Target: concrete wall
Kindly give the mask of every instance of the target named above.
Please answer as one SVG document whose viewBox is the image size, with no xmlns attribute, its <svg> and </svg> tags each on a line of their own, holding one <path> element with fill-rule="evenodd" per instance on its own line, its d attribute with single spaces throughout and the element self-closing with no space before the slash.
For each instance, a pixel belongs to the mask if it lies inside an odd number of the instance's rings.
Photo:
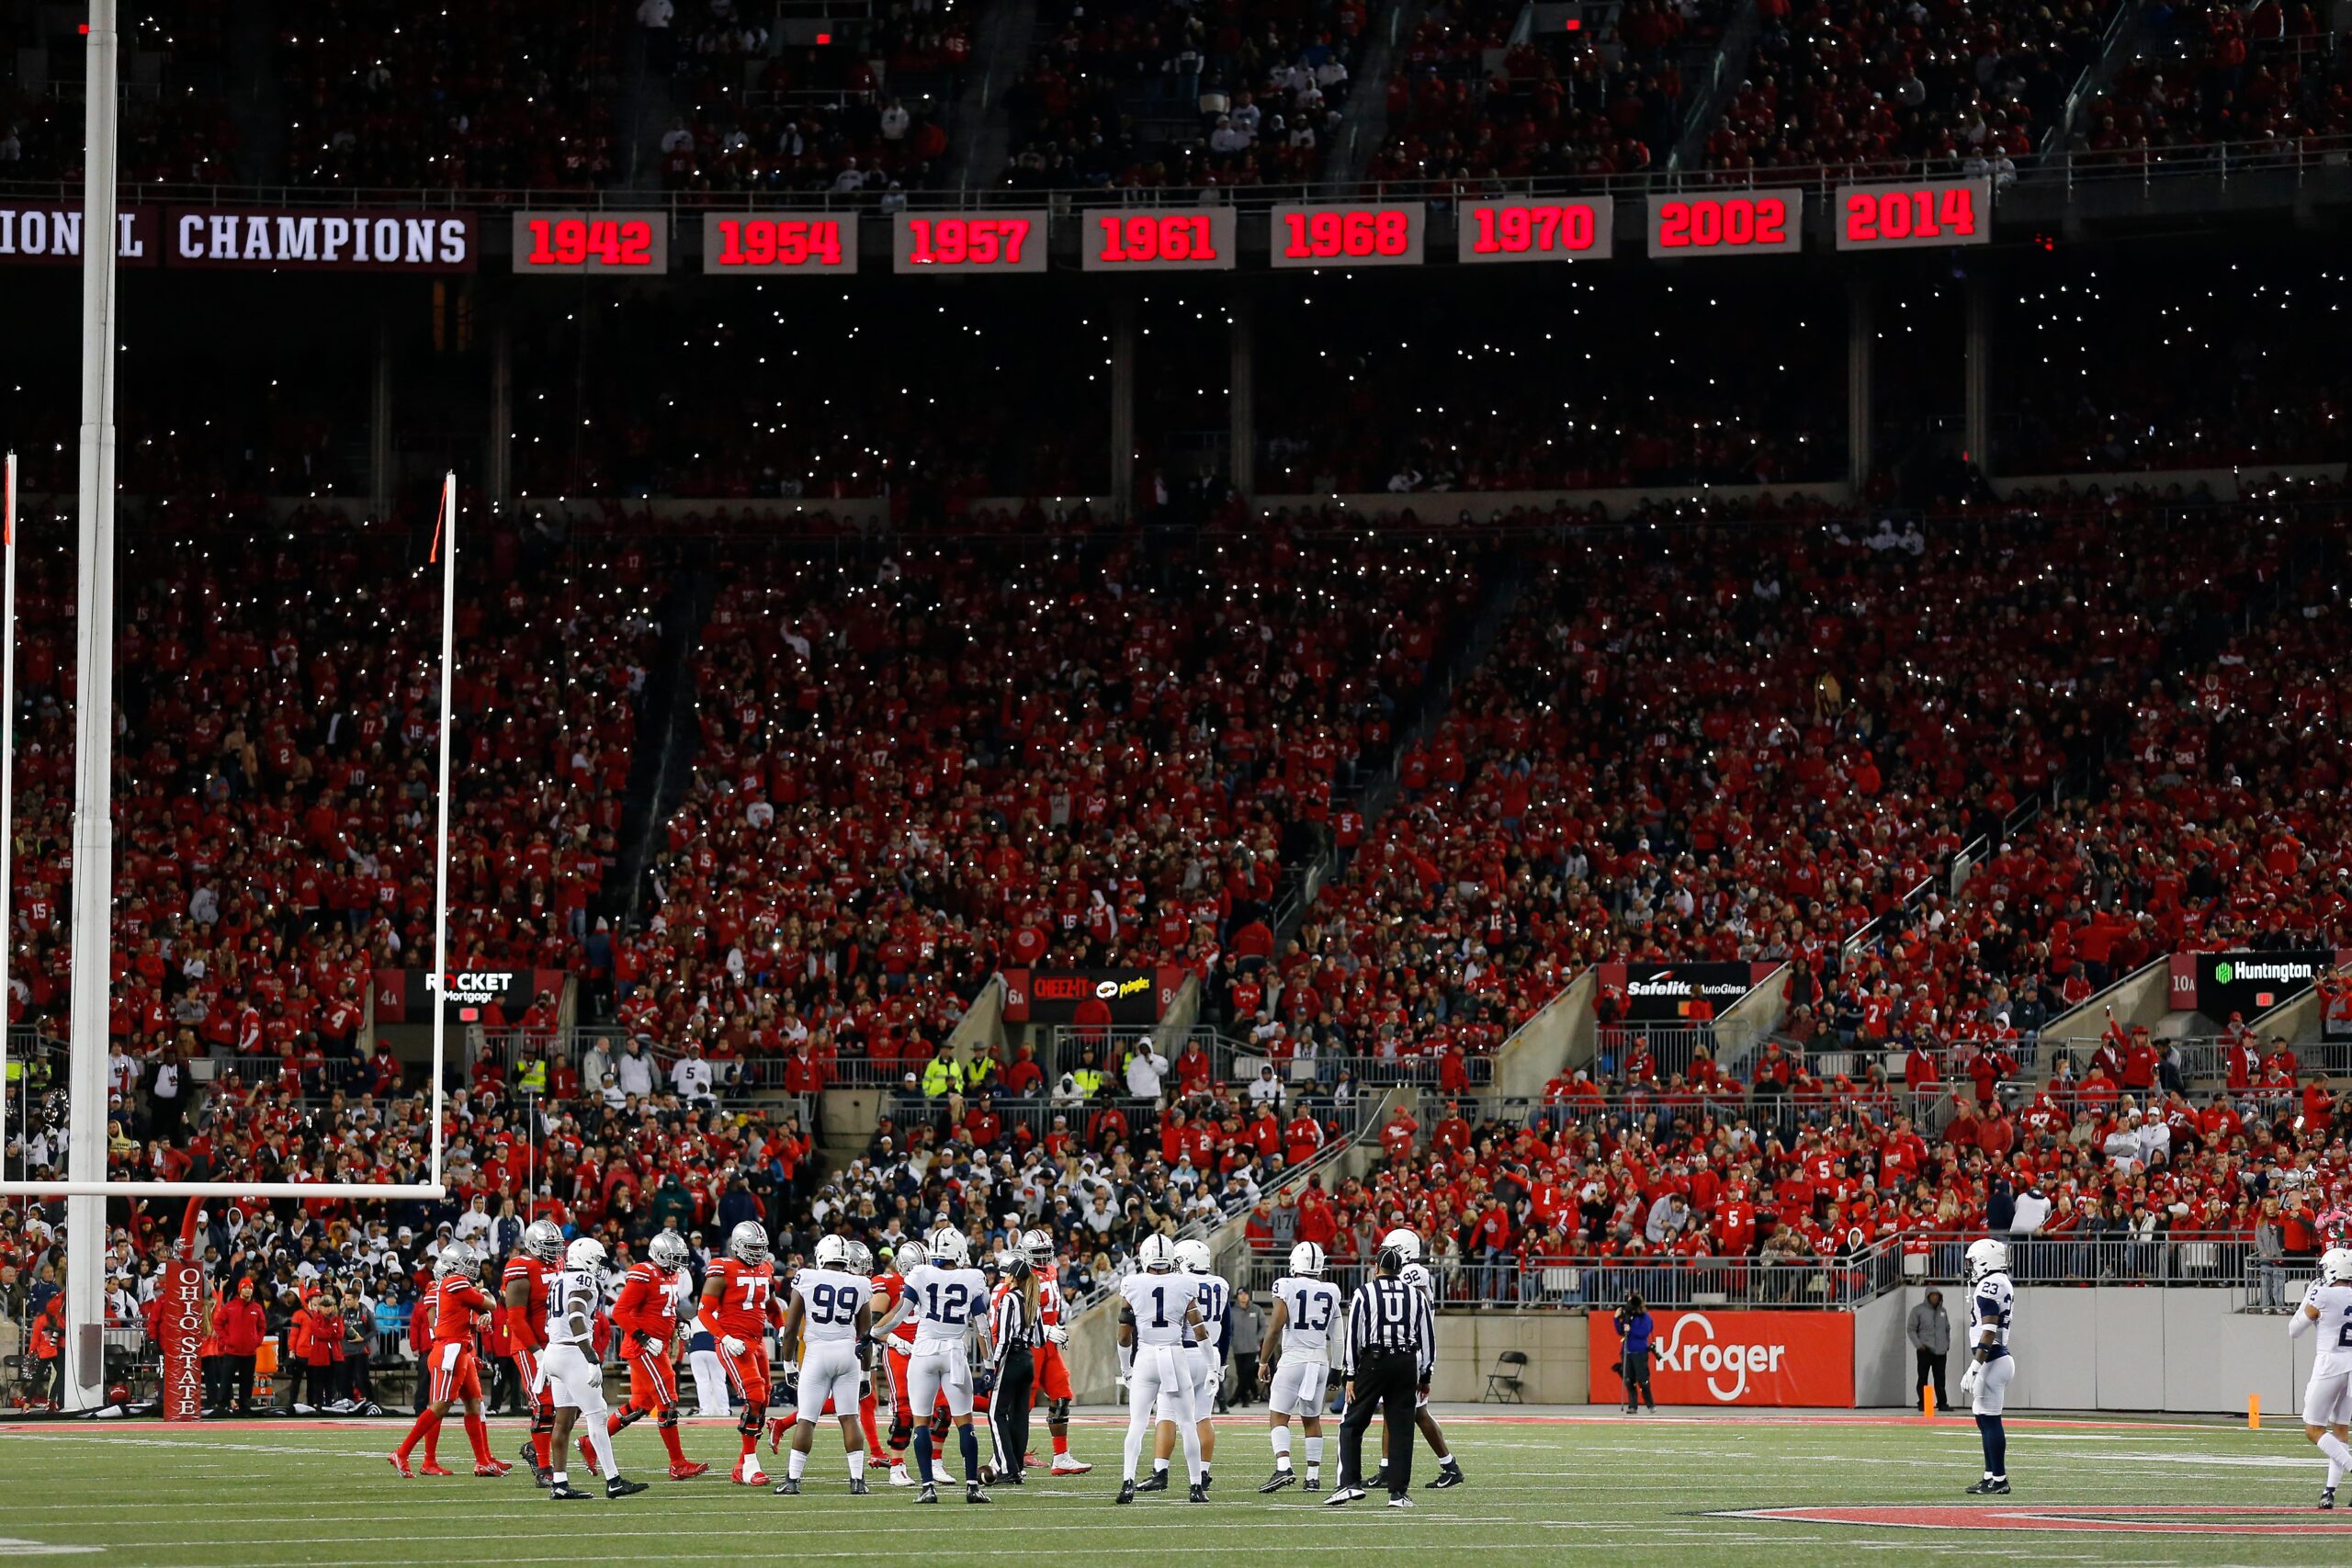
<svg viewBox="0 0 2352 1568">
<path fill-rule="evenodd" d="M 1495 1091 L 1505 1097 L 1540 1098 L 1546 1083 L 1566 1065 L 1589 1066 L 1595 1039 L 1592 1005 L 1597 987 L 1596 972 L 1589 967 L 1506 1039 L 1495 1055 Z"/>
<path fill-rule="evenodd" d="M 1893 1292 L 1865 1305 L 1854 1314 L 1854 1386 L 1856 1404 L 1862 1407 L 1908 1404 L 1914 1364 L 1905 1330 L 1910 1302 L 1903 1292 Z M 1953 1297 L 1948 1292 L 1946 1297 L 1948 1310 Z"/>
<path fill-rule="evenodd" d="M 2258 1396 L 2265 1415 L 2290 1423 L 2297 1415 L 2317 1341 L 2311 1336 L 2290 1342 L 2284 1317 L 2235 1312 L 2234 1291 L 2199 1288 L 2022 1287 L 2017 1292 L 2017 1374 L 2007 1395 L 2012 1409 L 2245 1414 L 2249 1395 Z M 1872 1321 L 1873 1365 L 1891 1356 L 1901 1373 L 1893 1383 L 1872 1382 L 1869 1394 L 1875 1403 L 1908 1404 L 1911 1377 L 1902 1323 L 1926 1290 L 1917 1286 L 1872 1306 L 1902 1305 L 1888 1325 Z M 1955 1326 L 1947 1390 L 1960 1373 L 1966 1310 L 1960 1287 L 1943 1292 Z M 1857 1323 L 1857 1393 L 1862 1390 L 1863 1333 Z"/>
<path fill-rule="evenodd" d="M 992 975 L 947 1039 L 954 1058 L 962 1063 L 985 1053 L 989 1046 L 1003 1042 L 1002 1013 L 1007 984 L 1001 974 Z"/>
<path fill-rule="evenodd" d="M 1723 1063 L 1739 1062 L 1782 1021 L 1787 1012 L 1786 992 L 1790 976 L 1789 966 L 1783 963 L 1715 1019 L 1716 1057 Z"/>
<path fill-rule="evenodd" d="M 1501 1352 L 1517 1349 L 1530 1356 L 1530 1364 L 1520 1371 L 1529 1404 L 1584 1404 L 1589 1399 L 1588 1317 L 1581 1312 L 1552 1311 L 1522 1313 L 1450 1313 L 1438 1315 L 1439 1349 L 1430 1398 L 1444 1402 L 1477 1402 L 1485 1395 L 1487 1378 Z"/>
<path fill-rule="evenodd" d="M 2169 1011 L 2170 954 L 2166 954 L 2109 986 L 2079 1006 L 2050 1021 L 2040 1032 L 2043 1043 L 2093 1044 L 2105 1031 L 2107 1011 L 2110 1007 L 2124 1025 L 2147 1024 L 2153 1031 Z"/>
</svg>

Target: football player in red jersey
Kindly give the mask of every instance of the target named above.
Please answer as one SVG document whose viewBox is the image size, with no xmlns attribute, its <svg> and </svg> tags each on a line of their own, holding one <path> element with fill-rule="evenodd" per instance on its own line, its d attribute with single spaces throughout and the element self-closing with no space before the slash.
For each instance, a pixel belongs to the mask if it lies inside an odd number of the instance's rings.
<svg viewBox="0 0 2352 1568">
<path fill-rule="evenodd" d="M 913 1433 L 908 1380 L 913 1340 L 913 1324 L 900 1321 L 884 1344 L 894 1404 L 888 1440 L 891 1486 L 913 1487 L 918 1484 L 905 1463 L 905 1455 Z M 893 1313 L 904 1290 L 904 1272 L 928 1261 L 927 1252 L 920 1242 L 910 1239 L 901 1243 L 892 1257 L 889 1271 L 875 1276 L 874 1309 L 877 1322 Z"/>
<path fill-rule="evenodd" d="M 430 1380 L 428 1404 L 389 1461 L 403 1479 L 417 1473 L 444 1476 L 453 1473 L 438 1464 L 435 1451 L 440 1426 L 452 1403 L 463 1402 L 466 1432 L 474 1452 L 476 1475 L 495 1478 L 512 1468 L 492 1458 L 481 1406 L 481 1392 L 474 1338 L 474 1315 L 496 1311 L 496 1303 L 476 1279 L 481 1260 L 469 1245 L 453 1241 L 442 1248 L 435 1261 L 435 1281 L 413 1310 L 428 1314 L 431 1337 L 424 1371 Z M 410 1456 L 421 1438 L 425 1445 L 425 1458 L 417 1471 L 411 1470 Z"/>
<path fill-rule="evenodd" d="M 538 1365 L 538 1356 L 546 1342 L 544 1320 L 545 1283 L 548 1274 L 560 1267 L 566 1241 L 560 1225 L 542 1218 L 526 1226 L 518 1250 L 508 1258 L 502 1276 L 502 1293 L 512 1355 L 532 1413 L 529 1437 L 521 1454 L 533 1467 L 535 1478 L 542 1487 L 550 1483 L 551 1465 L 549 1444 L 554 1411 L 551 1395 Z"/>
<path fill-rule="evenodd" d="M 612 1316 L 622 1337 L 622 1353 L 630 1371 L 630 1395 L 626 1404 L 608 1416 L 607 1434 L 616 1434 L 650 1413 L 656 1416 L 659 1432 L 670 1457 L 670 1478 L 688 1480 L 709 1472 L 709 1464 L 687 1461 L 678 1437 L 678 1391 L 670 1352 L 675 1333 L 678 1285 L 689 1255 L 685 1242 L 673 1229 L 656 1235 L 649 1246 L 648 1259 L 632 1266 L 616 1300 Z M 597 1473 L 594 1457 L 585 1435 L 579 1444 L 591 1473 Z"/>
<path fill-rule="evenodd" d="M 704 1318 L 716 1336 L 718 1354 L 735 1396 L 741 1403 L 741 1452 L 729 1478 L 738 1484 L 763 1484 L 767 1480 L 758 1461 L 757 1448 L 772 1391 L 765 1338 L 770 1327 L 781 1322 L 781 1303 L 777 1301 L 767 1232 L 758 1222 L 744 1221 L 730 1233 L 727 1256 L 716 1261 L 707 1276 L 702 1297 Z"/>
<path fill-rule="evenodd" d="M 1035 1398 L 1046 1401 L 1048 1427 L 1054 1454 L 1051 1474 L 1087 1474 L 1093 1467 L 1074 1458 L 1069 1451 L 1069 1416 L 1074 1396 L 1072 1383 L 1062 1349 L 1069 1337 L 1062 1323 L 1063 1304 L 1057 1246 L 1050 1232 L 1033 1228 L 1022 1235 L 1022 1247 L 1039 1285 L 1039 1315 L 1044 1342 L 1036 1350 Z"/>
</svg>

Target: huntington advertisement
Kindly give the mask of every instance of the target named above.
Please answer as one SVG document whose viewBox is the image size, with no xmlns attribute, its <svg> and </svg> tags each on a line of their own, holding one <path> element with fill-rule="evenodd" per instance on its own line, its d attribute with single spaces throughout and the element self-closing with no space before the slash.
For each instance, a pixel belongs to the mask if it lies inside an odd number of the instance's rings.
<svg viewBox="0 0 2352 1568">
<path fill-rule="evenodd" d="M 1659 1405 L 1747 1405 L 1851 1407 L 1854 1404 L 1854 1318 L 1844 1312 L 1655 1312 L 1649 1371 L 1655 1399 Z M 1622 1343 L 1610 1312 L 1595 1310 L 1589 1316 L 1590 1399 L 1597 1404 L 1623 1404 L 1624 1392 Z"/>
<path fill-rule="evenodd" d="M 2197 954 L 2194 975 L 2195 1010 L 2209 1018 L 2224 1021 L 2234 1012 L 2250 1018 L 2290 1001 L 2312 987 L 2334 964 L 2334 953 L 2324 951 L 2292 951 L 2285 952 L 2234 952 Z"/>
</svg>

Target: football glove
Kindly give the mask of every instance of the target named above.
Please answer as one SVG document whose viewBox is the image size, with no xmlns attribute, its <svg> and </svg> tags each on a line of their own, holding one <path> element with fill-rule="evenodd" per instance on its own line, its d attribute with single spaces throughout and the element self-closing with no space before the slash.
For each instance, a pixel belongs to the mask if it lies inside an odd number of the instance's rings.
<svg viewBox="0 0 2352 1568">
<path fill-rule="evenodd" d="M 1127 1399 L 1129 1391 L 1127 1378 L 1123 1374 L 1114 1378 L 1114 1398 L 1123 1403 Z"/>
<path fill-rule="evenodd" d="M 785 1360 L 779 1364 L 777 1371 L 778 1382 L 789 1384 L 797 1384 L 798 1363 L 795 1360 Z"/>
<path fill-rule="evenodd" d="M 1972 1360 L 1966 1366 L 1958 1382 L 1958 1386 L 1962 1394 L 1973 1395 L 1982 1375 L 1982 1364 Z"/>
<path fill-rule="evenodd" d="M 747 1348 L 745 1342 L 740 1338 L 730 1335 L 721 1337 L 720 1347 L 729 1356 L 741 1357 L 745 1353 Z"/>
<path fill-rule="evenodd" d="M 1225 1374 L 1223 1366 L 1211 1366 L 1206 1378 L 1206 1391 L 1213 1399 L 1222 1386 Z"/>
<path fill-rule="evenodd" d="M 1068 1344 L 1069 1339 L 1068 1330 L 1058 1325 L 1048 1325 L 1043 1328 L 1043 1336 L 1046 1343 L 1057 1346 Z"/>
</svg>

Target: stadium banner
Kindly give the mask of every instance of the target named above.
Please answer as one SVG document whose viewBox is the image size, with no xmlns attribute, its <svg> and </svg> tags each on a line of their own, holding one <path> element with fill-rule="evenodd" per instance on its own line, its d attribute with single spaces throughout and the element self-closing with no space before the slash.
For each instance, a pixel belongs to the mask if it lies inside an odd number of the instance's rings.
<svg viewBox="0 0 2352 1568">
<path fill-rule="evenodd" d="M 75 265 L 82 258 L 82 235 L 85 215 L 81 207 L 54 203 L 0 203 L 0 265 Z M 162 249 L 159 209 L 152 206 L 133 206 L 119 210 L 118 267 L 154 267 L 159 262 Z"/>
<path fill-rule="evenodd" d="M 480 243 L 477 216 L 469 211 L 420 211 L 410 209 L 319 210 L 315 209 L 174 208 L 165 223 L 166 264 L 170 266 L 205 269 L 307 272 L 474 273 L 478 268 Z"/>
<path fill-rule="evenodd" d="M 1602 196 L 1542 200 L 1513 198 L 1463 202 L 1459 208 L 1459 260 L 1464 264 L 1611 258 L 1614 248 L 1613 198 Z"/>
<path fill-rule="evenodd" d="M 1650 198 L 1647 231 L 1647 254 L 1652 259 L 1793 254 L 1803 250 L 1804 192 L 1792 187 L 1715 192 L 1690 191 Z"/>
<path fill-rule="evenodd" d="M 1042 209 L 944 214 L 900 212 L 892 221 L 894 271 L 899 273 L 1030 274 L 1048 271 L 1047 239 L 1048 213 Z"/>
<path fill-rule="evenodd" d="M 1276 269 L 1386 265 L 1417 266 L 1424 263 L 1428 206 L 1420 201 L 1362 205 L 1286 204 L 1274 206 L 1270 218 L 1269 264 Z"/>
<path fill-rule="evenodd" d="M 194 1422 L 200 1419 L 203 1395 L 201 1348 L 205 1336 L 204 1280 L 200 1264 L 184 1250 L 165 1262 L 159 1285 L 157 1329 L 162 1346 L 162 1416 L 168 1422 Z"/>
<path fill-rule="evenodd" d="M 526 211 L 512 216 L 512 266 L 517 275 L 577 275 L 598 271 L 636 276 L 659 276 L 669 271 L 669 215 L 658 212 Z"/>
<path fill-rule="evenodd" d="M 1238 216 L 1230 205 L 1193 209 L 1091 210 L 1081 216 L 1080 249 L 1082 271 L 1232 270 L 1236 261 Z"/>
<path fill-rule="evenodd" d="M 846 212 L 802 215 L 766 215 L 748 213 L 705 213 L 702 222 L 702 266 L 706 275 L 813 276 L 843 276 L 858 271 L 859 232 L 857 215 Z"/>
<path fill-rule="evenodd" d="M 1655 1311 L 1650 1363 L 1651 1387 L 1658 1404 L 1853 1407 L 1854 1318 L 1850 1313 L 1829 1311 Z M 1596 1310 L 1589 1314 L 1589 1397 L 1593 1403 L 1623 1404 L 1623 1342 L 1611 1313 Z"/>
<path fill-rule="evenodd" d="M 1081 1005 L 1092 1002 L 1107 1007 L 1111 1025 L 1148 1025 L 1158 1022 L 1182 987 L 1188 970 L 1179 964 L 1115 969 L 1008 969 L 1002 972 L 1007 984 L 1002 1017 L 1006 1022 L 1071 1023 Z"/>
<path fill-rule="evenodd" d="M 1992 186 L 1989 176 L 1939 181 L 1841 186 L 1836 193 L 1836 245 L 1839 251 L 1871 251 L 1990 243 Z"/>
<path fill-rule="evenodd" d="M 510 1022 L 520 1016 L 539 992 L 559 993 L 568 975 L 557 969 L 485 969 L 453 972 L 447 978 L 446 991 L 449 1022 L 481 1023 L 484 1010 L 494 1004 Z M 423 969 L 383 969 L 375 972 L 373 987 L 374 1023 L 379 1024 L 429 1023 L 434 976 Z"/>
<path fill-rule="evenodd" d="M 1634 964 L 1610 962 L 1597 966 L 1597 987 L 1601 995 L 1621 998 L 1624 1005 L 1623 1020 L 1629 1022 L 1675 1022 L 1691 1019 L 1696 1002 L 1710 1003 L 1713 1012 L 1700 1011 L 1701 1020 L 1719 1015 L 1772 973 L 1777 965 L 1761 963 L 1728 962 L 1690 963 Z"/>
<path fill-rule="evenodd" d="M 2201 953 L 2194 955 L 2193 980 L 2195 1010 L 2217 1021 L 2226 1021 L 2233 1012 L 2251 1016 L 2281 1005 L 2309 989 L 2335 965 L 2333 952 L 2316 951 Z"/>
</svg>

